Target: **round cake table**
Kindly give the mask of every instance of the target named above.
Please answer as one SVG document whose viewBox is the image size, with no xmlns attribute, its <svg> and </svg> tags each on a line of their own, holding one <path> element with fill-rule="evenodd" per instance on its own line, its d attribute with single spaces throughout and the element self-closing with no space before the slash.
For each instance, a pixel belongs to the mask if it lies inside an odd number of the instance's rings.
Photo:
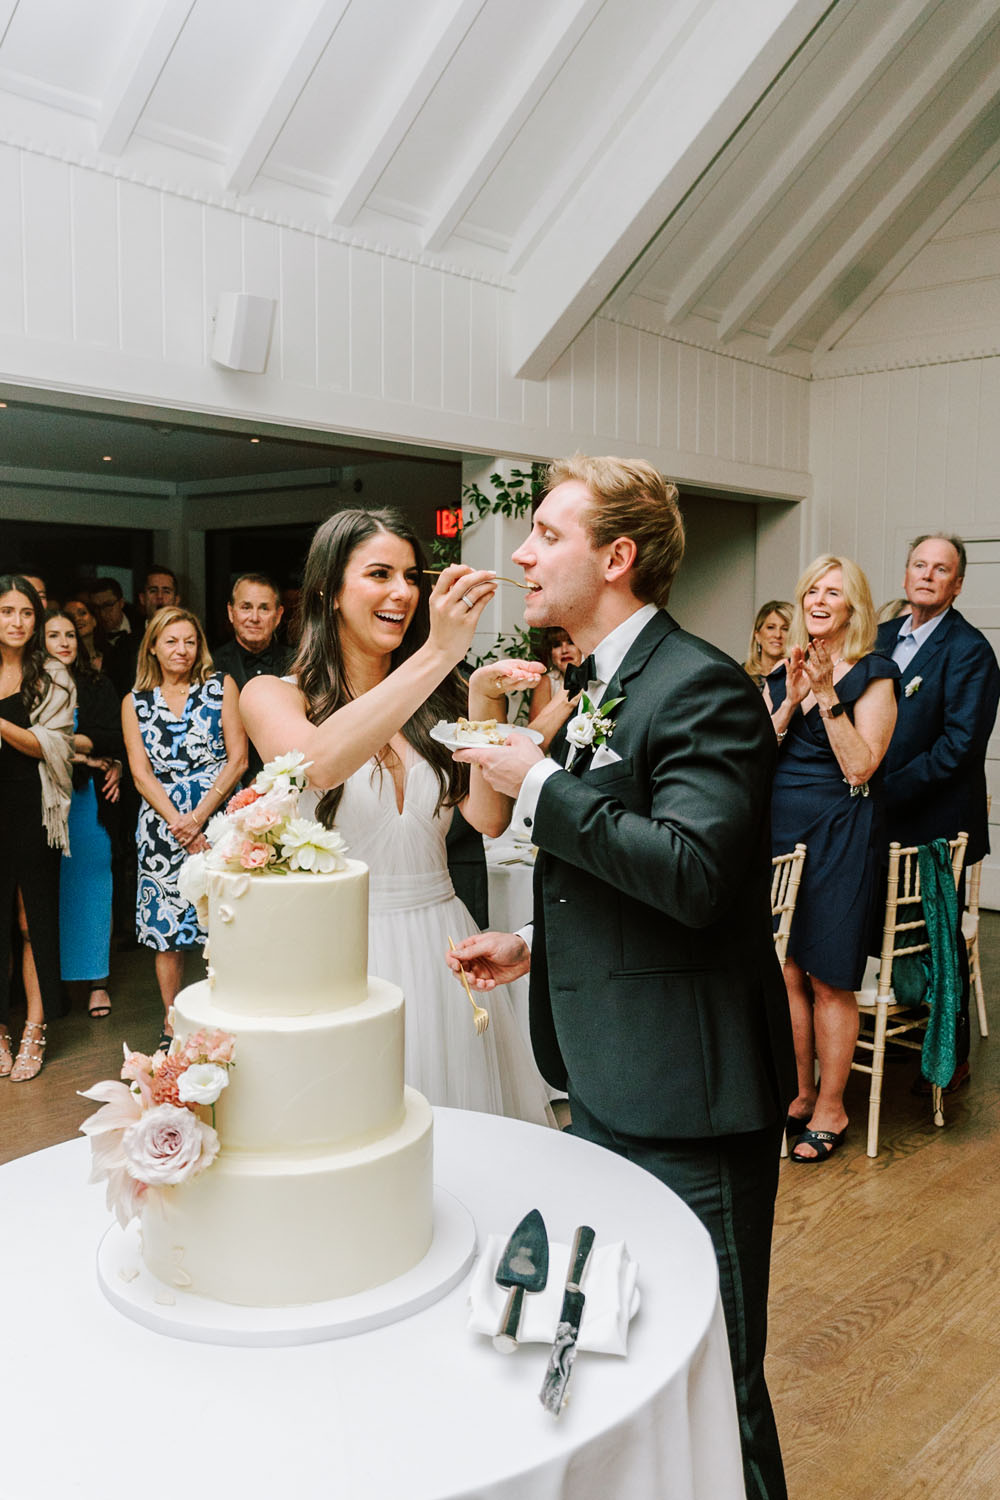
<svg viewBox="0 0 1000 1500">
<path fill-rule="evenodd" d="M 741 1500 L 744 1494 L 733 1389 L 714 1258 L 707 1234 L 682 1202 L 650 1175 L 598 1147 L 521 1122 L 449 1109 L 435 1113 L 435 1178 L 470 1209 L 482 1244 L 492 1231 L 506 1235 L 530 1207 L 541 1209 L 553 1240 L 569 1241 L 577 1223 L 593 1224 L 599 1245 L 624 1238 L 639 1267 L 641 1306 L 632 1325 L 627 1359 L 581 1352 L 573 1370 L 570 1404 L 555 1421 L 536 1399 L 549 1353 L 546 1345 L 524 1345 L 512 1357 L 496 1353 L 489 1340 L 466 1332 L 466 1280 L 436 1304 L 400 1322 L 352 1337 L 298 1347 L 242 1348 L 192 1343 L 158 1335 L 118 1313 L 101 1294 L 94 1265 L 98 1244 L 109 1222 L 101 1187 L 87 1186 L 90 1146 L 81 1138 L 0 1167 L 5 1222 L 0 1249 L 8 1371 L 4 1408 L 3 1494 L 13 1500 L 71 1496 L 76 1500 L 174 1500 L 179 1494 L 261 1500 L 284 1494 L 300 1500 L 699 1500 Z"/>
</svg>

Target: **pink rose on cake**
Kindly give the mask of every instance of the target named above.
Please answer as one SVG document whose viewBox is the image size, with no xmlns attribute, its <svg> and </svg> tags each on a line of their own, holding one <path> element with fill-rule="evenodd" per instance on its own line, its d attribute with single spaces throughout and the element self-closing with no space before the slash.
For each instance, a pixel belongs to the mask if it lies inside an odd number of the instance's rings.
<svg viewBox="0 0 1000 1500">
<path fill-rule="evenodd" d="M 167 1186 L 182 1183 L 209 1167 L 219 1151 L 219 1139 L 215 1130 L 201 1121 L 191 1110 L 164 1103 L 147 1110 L 125 1133 L 122 1143 L 128 1175 L 150 1186 Z"/>
<path fill-rule="evenodd" d="M 239 861 L 244 870 L 259 870 L 272 862 L 275 857 L 274 846 L 252 841 L 244 844 L 240 851 Z"/>
<path fill-rule="evenodd" d="M 247 808 L 242 816 L 242 825 L 250 833 L 267 832 L 280 822 L 285 814 L 277 799 L 273 801 L 268 797 L 258 799 L 257 803 Z"/>
<path fill-rule="evenodd" d="M 176 1042 L 177 1054 L 189 1063 L 208 1062 L 224 1066 L 230 1065 L 234 1062 L 235 1044 L 233 1036 L 229 1033 L 218 1030 L 199 1029 L 182 1040 L 179 1046 Z"/>
</svg>

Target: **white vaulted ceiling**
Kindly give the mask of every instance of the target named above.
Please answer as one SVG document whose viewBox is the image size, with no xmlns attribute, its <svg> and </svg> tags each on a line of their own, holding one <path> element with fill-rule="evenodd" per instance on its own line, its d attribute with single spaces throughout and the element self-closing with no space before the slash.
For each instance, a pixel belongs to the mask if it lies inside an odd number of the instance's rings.
<svg viewBox="0 0 1000 1500">
<path fill-rule="evenodd" d="M 597 311 L 807 370 L 814 355 L 832 347 L 1000 162 L 1000 7 L 991 0 L 285 0 L 0 0 L 0 139 L 97 161 L 106 169 L 408 255 L 499 275 L 515 294 L 511 347 L 517 372 L 540 378 Z"/>
</svg>

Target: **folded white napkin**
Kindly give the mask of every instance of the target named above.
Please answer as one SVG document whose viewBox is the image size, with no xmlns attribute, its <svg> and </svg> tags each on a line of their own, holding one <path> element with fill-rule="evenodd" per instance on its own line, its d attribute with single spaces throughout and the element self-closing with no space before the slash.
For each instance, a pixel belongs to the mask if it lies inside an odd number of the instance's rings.
<svg viewBox="0 0 1000 1500">
<path fill-rule="evenodd" d="M 638 1266 L 629 1255 L 624 1241 L 594 1249 L 581 1285 L 585 1301 L 578 1342 L 580 1349 L 626 1356 L 629 1322 L 639 1307 Z M 518 1342 L 553 1343 L 559 1318 L 569 1263 L 570 1245 L 554 1242 L 549 1245 L 549 1269 L 547 1285 L 541 1293 L 524 1295 Z M 489 1237 L 475 1266 L 469 1292 L 469 1330 L 492 1336 L 499 1330 L 508 1294 L 493 1278 L 507 1239 L 495 1233 Z"/>
</svg>

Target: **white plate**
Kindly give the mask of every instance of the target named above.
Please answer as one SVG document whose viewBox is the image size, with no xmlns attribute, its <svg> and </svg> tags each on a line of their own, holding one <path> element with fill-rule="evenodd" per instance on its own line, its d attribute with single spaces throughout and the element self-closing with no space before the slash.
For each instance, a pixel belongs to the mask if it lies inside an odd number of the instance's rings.
<svg viewBox="0 0 1000 1500">
<path fill-rule="evenodd" d="M 471 741 L 461 741 L 456 738 L 457 730 L 457 723 L 440 721 L 430 729 L 430 737 L 453 751 L 473 747 L 483 748 L 482 744 L 476 747 Z M 513 725 L 500 725 L 497 727 L 505 732 L 505 736 L 511 734 L 527 736 L 533 743 L 540 744 L 543 737 L 541 733 L 530 728 Z"/>
</svg>

